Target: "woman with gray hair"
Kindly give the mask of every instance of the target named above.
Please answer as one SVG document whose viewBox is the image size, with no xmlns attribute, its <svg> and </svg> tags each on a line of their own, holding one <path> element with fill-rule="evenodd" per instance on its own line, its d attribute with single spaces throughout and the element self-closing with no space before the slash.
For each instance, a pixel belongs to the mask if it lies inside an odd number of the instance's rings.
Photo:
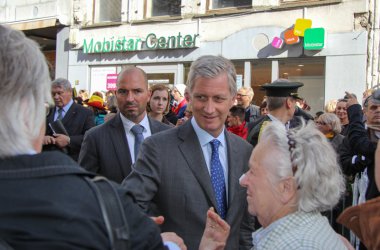
<svg viewBox="0 0 380 250">
<path fill-rule="evenodd" d="M 330 142 L 337 153 L 338 149 L 342 142 L 344 138 L 344 136 L 340 134 L 342 129 L 340 119 L 333 113 L 325 113 L 321 115 L 320 115 L 316 121 L 315 122 L 317 126 L 317 127 L 325 136 Z"/>
<path fill-rule="evenodd" d="M 344 191 L 344 179 L 337 161 L 335 152 L 330 144 L 323 135 L 315 127 L 313 123 L 303 124 L 298 128 L 287 131 L 282 123 L 274 121 L 265 128 L 258 144 L 253 151 L 249 163 L 250 170 L 241 177 L 240 184 L 247 189 L 248 211 L 256 216 L 263 227 L 253 233 L 253 241 L 254 249 L 347 249 L 339 235 L 334 232 L 327 220 L 321 213 L 334 207 L 338 202 L 340 197 Z"/>
</svg>

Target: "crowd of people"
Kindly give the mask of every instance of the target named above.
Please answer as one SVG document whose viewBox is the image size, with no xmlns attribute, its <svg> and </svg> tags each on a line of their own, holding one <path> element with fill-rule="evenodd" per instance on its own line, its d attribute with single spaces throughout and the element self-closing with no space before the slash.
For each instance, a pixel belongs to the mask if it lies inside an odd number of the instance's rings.
<svg viewBox="0 0 380 250">
<path fill-rule="evenodd" d="M 380 135 L 380 90 L 368 91 L 361 106 L 353 93 L 345 92 L 342 99 L 329 102 L 325 110 L 317 113 L 315 117 L 309 115 L 310 107 L 298 93 L 303 83 L 280 79 L 264 85 L 265 99 L 256 106 L 252 88 L 245 86 L 237 90 L 235 67 L 229 60 L 221 56 L 202 56 L 192 62 L 186 84 L 175 84 L 171 90 L 164 84 L 149 85 L 147 75 L 142 69 L 132 66 L 124 68 L 118 75 L 115 91 L 106 94 L 95 92 L 90 96 L 82 90 L 76 98 L 70 82 L 65 78 L 50 79 L 46 62 L 37 45 L 20 32 L 0 25 L 0 55 L 3 62 L 0 66 L 0 97 L 4 104 L 0 108 L 2 120 L 0 127 L 0 183 L 2 203 L 0 207 L 0 248 L 11 249 L 197 249 L 205 250 L 234 249 L 373 249 L 380 247 L 379 226 L 377 214 L 379 191 L 375 181 L 380 181 L 380 150 L 377 146 Z M 94 183 L 101 178 L 109 181 L 114 200 L 110 206 Z M 117 205 L 121 207 L 124 224 L 115 229 L 112 223 L 114 218 L 105 207 Z M 362 224 L 372 218 L 374 225 Z"/>
</svg>

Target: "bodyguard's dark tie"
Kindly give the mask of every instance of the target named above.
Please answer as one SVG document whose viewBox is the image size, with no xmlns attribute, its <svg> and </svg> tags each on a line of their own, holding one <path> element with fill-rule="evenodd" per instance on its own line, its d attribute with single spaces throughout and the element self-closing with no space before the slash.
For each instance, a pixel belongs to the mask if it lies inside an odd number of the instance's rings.
<svg viewBox="0 0 380 250">
<path fill-rule="evenodd" d="M 63 118 L 63 108 L 59 108 L 58 111 L 58 115 L 56 120 L 62 120 Z"/>
<path fill-rule="evenodd" d="M 140 146 L 144 139 L 143 134 L 144 127 L 142 125 L 136 124 L 131 129 L 131 130 L 135 137 L 134 150 L 135 162 L 137 158 L 137 157 L 140 147 Z"/>
<path fill-rule="evenodd" d="M 212 148 L 211 164 L 210 165 L 211 180 L 217 204 L 217 211 L 221 218 L 225 219 L 227 210 L 226 191 L 224 173 L 223 168 L 220 161 L 219 156 L 218 150 L 220 143 L 221 142 L 216 139 L 210 141 Z"/>
</svg>

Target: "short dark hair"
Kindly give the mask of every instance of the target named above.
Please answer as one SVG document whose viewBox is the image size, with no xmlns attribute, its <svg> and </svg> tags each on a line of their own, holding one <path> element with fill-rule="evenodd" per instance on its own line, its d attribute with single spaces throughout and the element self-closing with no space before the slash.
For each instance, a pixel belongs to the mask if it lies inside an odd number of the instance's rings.
<svg viewBox="0 0 380 250">
<path fill-rule="evenodd" d="M 239 117 L 240 121 L 245 121 L 245 109 L 243 107 L 235 105 L 236 106 L 231 107 L 231 109 L 229 110 L 232 116 L 237 117 Z"/>
</svg>

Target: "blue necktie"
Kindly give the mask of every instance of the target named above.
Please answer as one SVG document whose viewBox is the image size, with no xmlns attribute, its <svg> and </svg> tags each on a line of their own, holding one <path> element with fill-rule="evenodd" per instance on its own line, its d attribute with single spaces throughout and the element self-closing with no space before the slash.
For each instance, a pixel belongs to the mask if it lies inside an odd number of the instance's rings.
<svg viewBox="0 0 380 250">
<path fill-rule="evenodd" d="M 221 217 L 221 218 L 225 219 L 227 210 L 226 191 L 224 173 L 219 157 L 218 148 L 221 142 L 216 139 L 215 139 L 209 142 L 211 143 L 212 149 L 211 164 L 210 166 L 211 180 L 217 204 L 217 211 Z"/>
<path fill-rule="evenodd" d="M 56 120 L 62 120 L 63 118 L 63 108 L 59 108 L 58 111 L 58 115 Z"/>
<path fill-rule="evenodd" d="M 142 132 L 143 134 L 144 127 L 142 125 L 136 124 L 131 129 L 131 130 L 135 137 L 134 150 L 135 161 L 137 160 L 137 156 L 140 148 L 141 143 L 143 142 L 144 138 Z"/>
</svg>

